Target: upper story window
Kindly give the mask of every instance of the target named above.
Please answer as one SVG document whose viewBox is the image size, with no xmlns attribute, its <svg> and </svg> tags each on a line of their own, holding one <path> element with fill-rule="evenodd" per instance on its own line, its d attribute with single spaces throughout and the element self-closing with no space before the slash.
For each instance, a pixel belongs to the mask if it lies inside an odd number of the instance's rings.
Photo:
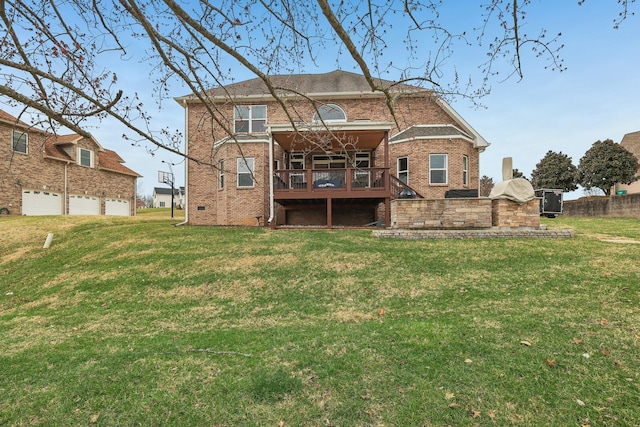
<svg viewBox="0 0 640 427">
<path fill-rule="evenodd" d="M 78 162 L 81 166 L 90 167 L 94 167 L 94 165 L 93 152 L 90 150 L 82 148 L 78 148 Z"/>
<path fill-rule="evenodd" d="M 234 125 L 236 133 L 260 133 L 265 132 L 265 128 L 267 117 L 267 110 L 265 105 L 239 105 L 234 107 Z"/>
<path fill-rule="evenodd" d="M 430 154 L 429 159 L 429 176 L 430 184 L 447 184 L 448 160 L 448 154 Z"/>
<path fill-rule="evenodd" d="M 317 112 L 314 114 L 313 119 L 314 122 L 346 122 L 346 115 L 343 109 L 337 105 L 333 104 L 325 104 L 318 107 Z"/>
<path fill-rule="evenodd" d="M 27 154 L 28 150 L 28 136 L 26 133 L 18 131 L 14 131 L 12 136 L 13 140 L 12 147 L 13 145 L 13 151 L 18 153 Z"/>
<path fill-rule="evenodd" d="M 243 158 L 237 158 L 237 187 L 254 187 L 254 158 L 248 157 Z"/>
<path fill-rule="evenodd" d="M 469 185 L 469 157 L 465 155 L 464 155 L 462 159 L 462 177 L 464 187 Z"/>
</svg>

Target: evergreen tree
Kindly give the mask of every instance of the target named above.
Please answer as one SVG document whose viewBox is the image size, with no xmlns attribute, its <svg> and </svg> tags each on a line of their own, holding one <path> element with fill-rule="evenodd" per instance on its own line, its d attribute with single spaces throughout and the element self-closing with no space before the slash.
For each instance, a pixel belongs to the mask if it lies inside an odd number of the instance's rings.
<svg viewBox="0 0 640 427">
<path fill-rule="evenodd" d="M 636 157 L 622 146 L 612 141 L 610 138 L 604 141 L 597 140 L 581 159 L 578 168 L 578 183 L 588 190 L 593 187 L 600 188 L 608 197 L 612 188 L 616 183 L 629 184 L 637 180 L 636 175 L 638 167 L 638 161 Z"/>
<path fill-rule="evenodd" d="M 487 197 L 490 193 L 494 186 L 493 178 L 491 178 L 485 175 L 484 175 L 480 178 L 479 183 L 479 196 L 483 197 Z"/>
<path fill-rule="evenodd" d="M 535 189 L 561 189 L 566 192 L 577 190 L 577 167 L 572 164 L 572 159 L 561 152 L 557 153 L 553 151 L 549 150 L 536 166 L 532 173 L 532 184 Z"/>
</svg>

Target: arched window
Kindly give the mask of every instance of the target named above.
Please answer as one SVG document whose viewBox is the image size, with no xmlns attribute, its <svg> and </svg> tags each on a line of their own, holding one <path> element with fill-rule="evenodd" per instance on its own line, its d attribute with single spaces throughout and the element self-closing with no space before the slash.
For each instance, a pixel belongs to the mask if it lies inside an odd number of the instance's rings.
<svg viewBox="0 0 640 427">
<path fill-rule="evenodd" d="M 342 108 L 334 104 L 325 104 L 318 107 L 318 111 L 314 114 L 313 121 L 316 122 L 324 121 L 325 122 L 346 122 L 346 114 Z"/>
</svg>

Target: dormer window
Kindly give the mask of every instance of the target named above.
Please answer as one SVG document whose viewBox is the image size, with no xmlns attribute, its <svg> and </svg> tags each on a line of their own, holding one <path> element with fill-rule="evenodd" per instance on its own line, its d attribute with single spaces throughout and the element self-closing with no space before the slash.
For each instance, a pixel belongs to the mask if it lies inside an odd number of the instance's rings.
<svg viewBox="0 0 640 427">
<path fill-rule="evenodd" d="M 18 153 L 27 154 L 28 150 L 28 136 L 26 133 L 18 131 L 13 131 L 13 151 Z"/>
<path fill-rule="evenodd" d="M 234 127 L 236 133 L 264 133 L 267 117 L 267 110 L 265 105 L 239 105 L 234 107 Z"/>
<path fill-rule="evenodd" d="M 78 148 L 78 163 L 79 165 L 92 168 L 94 165 L 93 152 L 90 150 L 82 148 Z"/>
<path fill-rule="evenodd" d="M 318 107 L 317 111 L 314 115 L 313 120 L 315 122 L 346 122 L 346 115 L 343 109 L 337 105 L 333 104 L 325 104 Z"/>
</svg>

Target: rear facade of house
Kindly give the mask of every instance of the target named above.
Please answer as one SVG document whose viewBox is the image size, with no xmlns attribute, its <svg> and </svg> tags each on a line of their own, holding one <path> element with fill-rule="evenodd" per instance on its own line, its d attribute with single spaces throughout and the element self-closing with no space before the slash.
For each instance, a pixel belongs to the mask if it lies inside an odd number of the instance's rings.
<svg viewBox="0 0 640 427">
<path fill-rule="evenodd" d="M 97 215 L 130 216 L 135 214 L 136 204 L 136 180 L 140 175 L 123 165 L 124 161 L 116 152 L 103 148 L 94 138 L 85 138 L 77 134 L 65 135 L 55 135 L 35 128 L 0 110 L 0 137 L 3 142 L 0 146 L 0 214 L 25 215 Z"/>
<path fill-rule="evenodd" d="M 202 101 L 202 96 L 189 95 L 175 99 L 186 109 L 187 152 L 191 159 L 186 166 L 187 190 L 187 222 L 194 225 L 270 225 L 274 227 L 316 226 L 323 227 L 356 227 L 389 223 L 390 201 L 398 197 L 444 198 L 450 190 L 477 191 L 479 179 L 479 155 L 489 144 L 444 101 L 429 91 L 416 87 L 384 81 L 375 82 L 389 88 L 394 98 L 393 115 L 384 94 L 372 91 L 364 76 L 342 71 L 323 74 L 272 76 L 271 81 L 279 99 L 275 99 L 259 78 L 212 90 L 205 95 L 216 108 L 208 108 Z"/>
</svg>

